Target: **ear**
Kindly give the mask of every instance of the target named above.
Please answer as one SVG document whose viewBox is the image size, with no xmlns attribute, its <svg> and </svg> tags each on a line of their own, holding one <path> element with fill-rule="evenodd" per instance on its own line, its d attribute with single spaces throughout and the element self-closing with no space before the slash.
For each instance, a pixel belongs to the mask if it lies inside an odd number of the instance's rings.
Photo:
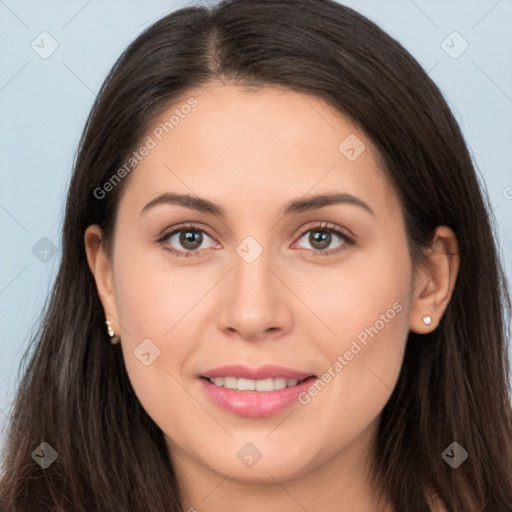
<svg viewBox="0 0 512 512">
<path fill-rule="evenodd" d="M 410 314 L 410 330 L 419 334 L 423 334 L 433 331 L 438 325 L 442 316 L 450 301 L 455 284 L 460 262 L 457 238 L 453 231 L 448 226 L 438 226 L 435 231 L 432 243 L 427 252 L 427 261 L 417 270 L 414 280 L 413 299 Z M 427 316 L 431 317 L 431 322 L 428 326 L 422 319 Z"/>
<path fill-rule="evenodd" d="M 90 269 L 94 277 L 99 297 L 105 312 L 106 320 L 110 321 L 113 329 L 116 334 L 120 334 L 120 325 L 118 321 L 118 315 L 115 297 L 113 281 L 112 263 L 110 257 L 107 255 L 103 241 L 101 228 L 97 225 L 91 225 L 85 230 L 84 239 L 87 258 Z"/>
</svg>

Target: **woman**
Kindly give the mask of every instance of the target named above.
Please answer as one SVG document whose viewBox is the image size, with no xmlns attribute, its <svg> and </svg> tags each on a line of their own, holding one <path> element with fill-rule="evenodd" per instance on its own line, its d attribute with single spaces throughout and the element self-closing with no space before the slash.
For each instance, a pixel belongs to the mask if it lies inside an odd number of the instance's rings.
<svg viewBox="0 0 512 512">
<path fill-rule="evenodd" d="M 331 0 L 226 0 L 212 7 L 190 7 L 171 13 L 146 30 L 121 56 L 102 87 L 84 130 L 68 195 L 63 234 L 61 266 L 31 359 L 16 397 L 0 490 L 1 503 L 7 511 L 45 510 L 74 511 L 293 511 L 512 511 L 512 425 L 505 320 L 511 306 L 491 227 L 491 214 L 459 128 L 437 87 L 404 48 L 365 17 Z"/>
</svg>

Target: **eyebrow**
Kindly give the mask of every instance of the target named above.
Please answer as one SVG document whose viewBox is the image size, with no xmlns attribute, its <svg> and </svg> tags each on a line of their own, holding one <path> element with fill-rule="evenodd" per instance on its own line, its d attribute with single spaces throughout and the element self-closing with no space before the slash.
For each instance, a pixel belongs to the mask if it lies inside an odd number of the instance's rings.
<svg viewBox="0 0 512 512">
<path fill-rule="evenodd" d="M 338 204 L 346 204 L 361 207 L 373 216 L 376 215 L 370 206 L 358 197 L 345 193 L 331 193 L 318 195 L 306 198 L 293 200 L 285 204 L 281 210 L 282 216 L 301 213 L 318 209 L 327 206 Z M 209 213 L 221 218 L 225 218 L 225 212 L 221 206 L 211 201 L 201 198 L 192 196 L 187 194 L 163 193 L 155 198 L 145 205 L 141 211 L 141 215 L 157 205 L 167 204 L 168 205 L 178 205 L 201 212 Z"/>
</svg>

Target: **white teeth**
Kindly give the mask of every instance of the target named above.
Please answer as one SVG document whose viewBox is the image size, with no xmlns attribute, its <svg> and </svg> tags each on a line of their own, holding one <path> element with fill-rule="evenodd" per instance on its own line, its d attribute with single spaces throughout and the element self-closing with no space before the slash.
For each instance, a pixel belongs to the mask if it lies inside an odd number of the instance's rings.
<svg viewBox="0 0 512 512">
<path fill-rule="evenodd" d="M 209 380 L 212 384 L 220 387 L 224 387 L 230 389 L 235 389 L 241 391 L 255 391 L 269 392 L 271 391 L 283 389 L 289 387 L 296 386 L 299 379 L 273 378 L 259 380 L 255 380 L 243 378 L 229 377 L 217 377 Z"/>
<path fill-rule="evenodd" d="M 251 380 L 252 379 L 239 378 L 238 381 L 238 390 L 255 390 L 257 381 Z"/>
<path fill-rule="evenodd" d="M 275 378 L 274 381 L 274 389 L 284 389 L 286 386 L 286 379 L 284 378 Z"/>
<path fill-rule="evenodd" d="M 274 385 L 274 379 L 270 378 L 268 379 L 255 381 L 255 387 L 257 391 L 262 391 L 266 392 L 275 390 Z"/>
<path fill-rule="evenodd" d="M 238 379 L 234 377 L 225 377 L 224 380 L 224 387 L 230 389 L 237 389 L 238 384 L 237 383 Z"/>
</svg>

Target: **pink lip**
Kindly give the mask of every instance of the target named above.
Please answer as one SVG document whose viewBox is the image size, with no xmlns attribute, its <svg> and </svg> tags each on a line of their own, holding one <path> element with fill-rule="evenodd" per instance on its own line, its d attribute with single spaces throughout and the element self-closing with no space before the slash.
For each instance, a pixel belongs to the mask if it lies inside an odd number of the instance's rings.
<svg viewBox="0 0 512 512">
<path fill-rule="evenodd" d="M 289 379 L 294 379 L 301 380 L 314 375 L 297 371 L 288 368 L 272 365 L 267 365 L 257 368 L 252 368 L 241 365 L 229 365 L 217 368 L 216 368 L 206 372 L 200 376 L 209 378 L 224 377 L 228 377 L 245 378 L 255 380 L 262 380 L 270 378 L 274 378 L 283 377 Z"/>
<path fill-rule="evenodd" d="M 317 378 L 316 376 L 276 366 L 269 365 L 255 369 L 237 365 L 238 366 L 226 366 L 206 372 L 199 379 L 209 398 L 220 407 L 239 416 L 254 417 L 262 417 L 275 415 L 297 402 L 300 394 L 307 391 Z M 257 380 L 280 377 L 302 381 L 295 386 L 269 392 L 251 391 L 240 391 L 216 386 L 207 379 L 218 377 L 227 377 L 245 378 Z"/>
<path fill-rule="evenodd" d="M 208 379 L 204 378 L 199 379 L 210 399 L 220 407 L 239 416 L 258 417 L 272 416 L 279 413 L 293 404 L 298 402 L 298 396 L 302 393 L 307 391 L 317 378 L 313 376 L 295 386 L 283 389 L 268 392 L 250 391 L 241 391 L 229 389 L 217 386 L 211 383 Z"/>
</svg>

